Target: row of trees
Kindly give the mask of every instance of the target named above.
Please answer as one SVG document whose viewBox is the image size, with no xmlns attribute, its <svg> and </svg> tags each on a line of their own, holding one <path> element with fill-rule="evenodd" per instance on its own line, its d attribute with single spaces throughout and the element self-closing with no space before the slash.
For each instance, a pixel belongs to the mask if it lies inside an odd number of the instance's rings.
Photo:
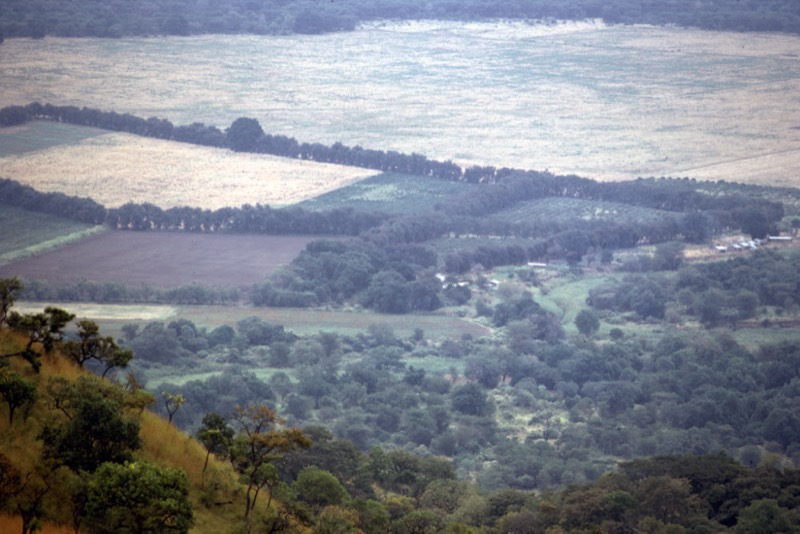
<svg viewBox="0 0 800 534">
<path fill-rule="evenodd" d="M 43 0 L 35 3 L 14 3 L 0 7 L 0 31 L 8 36 L 42 38 L 46 35 L 115 38 L 132 35 L 176 35 L 234 33 L 271 34 L 303 33 L 310 34 L 353 30 L 360 21 L 392 19 L 407 20 L 430 19 L 461 20 L 513 19 L 536 20 L 601 18 L 609 23 L 673 24 L 719 30 L 800 32 L 800 15 L 794 3 L 784 0 L 746 4 L 730 0 L 708 4 L 677 0 L 664 5 L 635 0 L 617 0 L 600 3 L 595 0 L 571 0 L 554 4 L 545 0 L 529 0 L 499 4 L 478 0 L 455 3 L 444 0 L 434 0 L 421 5 L 389 0 L 374 2 L 362 0 L 344 0 L 322 6 L 307 0 L 255 3 L 242 0 L 227 0 L 190 6 L 175 0 L 155 0 L 146 7 L 119 2 L 100 4 L 84 0 L 70 2 L 69 8 L 56 1 Z"/>
<path fill-rule="evenodd" d="M 108 224 L 112 228 L 122 230 L 164 230 L 168 231 L 291 234 L 356 235 L 379 224 L 387 217 L 382 215 L 357 212 L 350 208 L 341 208 L 320 212 L 296 208 L 275 209 L 261 204 L 211 210 L 187 207 L 177 207 L 164 210 L 154 205 L 128 203 L 118 208 L 108 209 L 88 198 L 69 196 L 62 193 L 43 193 L 13 180 L 0 178 L 0 203 L 59 216 L 90 224 Z"/>
<path fill-rule="evenodd" d="M 129 285 L 122 282 L 97 282 L 85 280 L 72 283 L 56 283 L 40 280 L 26 280 L 24 289 L 20 293 L 22 298 L 30 300 L 113 303 L 139 303 L 201 305 L 226 305 L 238 303 L 241 295 L 238 289 L 212 287 L 194 283 L 171 288 L 158 288 L 145 284 L 139 286 Z"/>
</svg>

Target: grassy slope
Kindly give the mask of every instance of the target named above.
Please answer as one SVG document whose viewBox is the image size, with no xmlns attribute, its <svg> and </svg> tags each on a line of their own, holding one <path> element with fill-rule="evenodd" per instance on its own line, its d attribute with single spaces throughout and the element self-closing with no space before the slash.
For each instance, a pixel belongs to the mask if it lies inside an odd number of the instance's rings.
<svg viewBox="0 0 800 534">
<path fill-rule="evenodd" d="M 145 411 L 140 418 L 143 448 L 134 455 L 140 459 L 184 470 L 190 479 L 190 497 L 194 508 L 195 526 L 190 532 L 194 534 L 217 534 L 221 532 L 230 532 L 240 521 L 244 505 L 244 488 L 238 483 L 236 474 L 228 462 L 218 462 L 212 457 L 204 479 L 202 471 L 205 460 L 205 449 L 193 438 L 181 432 L 162 418 L 149 411 Z M 24 472 L 34 464 L 41 451 L 41 444 L 36 438 L 46 422 L 56 414 L 46 401 L 46 384 L 51 377 L 60 376 L 74 382 L 84 372 L 70 361 L 55 355 L 46 357 L 40 374 L 34 374 L 26 364 L 11 360 L 15 371 L 37 381 L 40 399 L 25 421 L 21 409 L 15 415 L 13 426 L 9 428 L 7 407 L 4 402 L 0 403 L 0 450 L 19 468 Z M 7 352 L 20 345 L 22 339 L 4 329 L 0 334 L 0 352 Z M 21 531 L 18 518 L 0 515 L 0 532 Z M 53 502 L 65 502 L 65 490 L 57 486 L 52 489 Z M 51 523 L 42 530 L 44 534 L 65 532 L 64 528 Z M 201 501 L 204 495 L 210 496 L 213 502 L 225 504 L 206 506 Z M 263 499 L 257 513 L 262 516 L 265 512 Z M 214 494 L 207 490 L 213 483 L 219 488 Z"/>
</svg>

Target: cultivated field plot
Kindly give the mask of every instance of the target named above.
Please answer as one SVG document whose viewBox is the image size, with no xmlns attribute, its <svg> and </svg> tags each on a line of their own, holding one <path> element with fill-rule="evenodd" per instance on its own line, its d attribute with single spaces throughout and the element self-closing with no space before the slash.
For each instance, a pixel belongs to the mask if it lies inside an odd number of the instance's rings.
<svg viewBox="0 0 800 534">
<path fill-rule="evenodd" d="M 320 310 L 273 308 L 255 308 L 247 306 L 190 306 L 76 303 L 23 301 L 15 304 L 14 309 L 22 313 L 37 313 L 49 305 L 58 306 L 76 314 L 77 318 L 86 318 L 98 321 L 104 334 L 123 337 L 122 326 L 128 323 L 140 323 L 154 321 L 168 322 L 182 317 L 210 329 L 223 325 L 235 326 L 239 320 L 255 315 L 270 323 L 282 325 L 287 329 L 298 334 L 310 335 L 322 331 L 334 331 L 342 335 L 354 335 L 365 332 L 372 324 L 389 324 L 397 336 L 410 337 L 416 328 L 422 328 L 427 339 L 460 339 L 465 333 L 477 337 L 488 335 L 491 331 L 483 326 L 458 317 L 442 315 L 384 315 L 367 311 Z"/>
<path fill-rule="evenodd" d="M 83 280 L 102 282 L 118 282 L 130 285 L 149 284 L 155 287 L 173 287 L 194 282 L 212 286 L 248 288 L 253 284 L 261 281 L 278 266 L 289 263 L 314 237 L 290 236 L 214 235 L 159 232 L 134 232 L 114 231 L 104 233 L 36 256 L 12 262 L 0 267 L 0 277 L 16 276 L 58 283 L 76 282 Z"/>
<path fill-rule="evenodd" d="M 41 150 L 60 145 L 76 143 L 91 137 L 108 134 L 108 131 L 100 129 L 87 127 L 80 127 L 48 121 L 33 121 L 20 126 L 0 128 L 0 157 L 3 157 Z"/>
<path fill-rule="evenodd" d="M 260 203 L 277 206 L 291 204 L 335 189 L 376 173 L 370 170 L 261 155 L 237 153 L 227 150 L 145 138 L 123 133 L 108 133 L 33 152 L 0 157 L 0 176 L 11 178 L 45 192 L 61 192 L 71 195 L 91 198 L 107 207 L 117 207 L 129 201 L 154 204 L 163 208 L 186 206 L 214 209 Z M 54 124 L 57 128 L 53 136 L 61 132 L 78 137 L 83 128 Z M 47 129 L 47 124 L 32 123 L 37 130 Z"/>
<path fill-rule="evenodd" d="M 491 218 L 514 223 L 542 221 L 572 221 L 576 219 L 615 221 L 622 223 L 647 223 L 657 219 L 674 216 L 675 214 L 666 211 L 651 209 L 619 203 L 605 201 L 551 197 L 526 202 L 505 210 L 493 214 Z"/>
<path fill-rule="evenodd" d="M 8 255 L 17 251 L 49 241 L 67 239 L 71 236 L 77 234 L 82 235 L 93 226 L 46 214 L 37 213 L 6 205 L 0 203 L 0 263 Z"/>
<path fill-rule="evenodd" d="M 319 36 L 208 36 L 184 38 L 78 39 L 6 39 L 0 59 L 0 105 L 21 104 L 36 100 L 162 117 L 183 125 L 197 121 L 224 127 L 240 116 L 256 117 L 267 131 L 295 137 L 302 141 L 344 144 L 419 153 L 438 159 L 574 173 L 605 179 L 625 179 L 640 176 L 696 176 L 798 186 L 795 170 L 800 167 L 800 60 L 800 36 L 720 32 L 638 26 L 607 26 L 593 22 L 537 25 L 523 23 L 463 24 L 440 22 L 372 25 L 354 32 Z"/>
<path fill-rule="evenodd" d="M 346 186 L 299 204 L 300 207 L 317 210 L 323 210 L 346 207 L 350 207 L 360 211 L 381 211 L 387 213 L 406 213 L 418 211 L 429 211 L 438 203 L 445 203 L 453 197 L 464 193 L 477 186 L 472 184 L 454 182 L 427 177 L 400 174 L 384 173 Z"/>
</svg>

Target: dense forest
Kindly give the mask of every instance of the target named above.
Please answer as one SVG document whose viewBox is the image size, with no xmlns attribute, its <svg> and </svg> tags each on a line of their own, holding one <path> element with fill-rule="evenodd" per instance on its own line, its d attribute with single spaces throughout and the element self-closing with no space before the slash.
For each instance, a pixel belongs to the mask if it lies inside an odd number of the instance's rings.
<svg viewBox="0 0 800 534">
<path fill-rule="evenodd" d="M 207 1 L 155 0 L 144 3 L 119 1 L 98 2 L 86 0 L 33 0 L 0 3 L 0 35 L 7 37 L 25 37 L 42 38 L 48 35 L 68 37 L 108 37 L 237 33 L 264 34 L 318 33 L 353 30 L 360 23 L 377 20 L 408 20 L 435 19 L 469 21 L 494 19 L 563 20 L 601 19 L 610 24 L 637 24 L 676 25 L 716 30 L 800 32 L 800 7 L 792 0 L 767 0 L 756 2 L 721 0 L 699 2 L 692 0 L 673 0 L 658 2 L 643 0 L 561 0 L 522 0 L 510 2 L 430 0 L 426 2 L 411 2 L 400 0 L 338 0 L 334 2 L 312 2 L 308 0 L 266 1 L 255 2 L 244 0 Z"/>
</svg>

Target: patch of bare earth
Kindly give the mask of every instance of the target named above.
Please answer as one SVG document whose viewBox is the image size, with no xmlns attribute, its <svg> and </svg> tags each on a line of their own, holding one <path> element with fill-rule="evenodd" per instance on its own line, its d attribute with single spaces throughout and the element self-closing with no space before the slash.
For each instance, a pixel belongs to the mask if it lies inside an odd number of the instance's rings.
<svg viewBox="0 0 800 534">
<path fill-rule="evenodd" d="M 83 280 L 102 282 L 119 282 L 130 285 L 148 284 L 157 287 L 173 287 L 194 282 L 212 286 L 246 288 L 265 279 L 268 274 L 281 265 L 287 264 L 301 252 L 307 243 L 316 238 L 309 236 L 266 236 L 194 234 L 159 232 L 132 232 L 114 231 L 101 234 L 55 250 L 0 266 L 0 277 L 19 276 L 29 279 L 38 279 L 56 283 L 77 282 Z"/>
<path fill-rule="evenodd" d="M 150 203 L 163 208 L 186 206 L 214 209 L 252 204 L 287 205 L 311 198 L 375 174 L 373 170 L 275 157 L 266 155 L 237 153 L 226 150 L 140 137 L 128 134 L 114 133 L 85 139 L 75 144 L 58 146 L 34 152 L 0 158 L 0 176 L 13 179 L 45 192 L 60 192 L 70 195 L 90 198 L 108 207 L 117 207 L 127 202 Z"/>
</svg>

